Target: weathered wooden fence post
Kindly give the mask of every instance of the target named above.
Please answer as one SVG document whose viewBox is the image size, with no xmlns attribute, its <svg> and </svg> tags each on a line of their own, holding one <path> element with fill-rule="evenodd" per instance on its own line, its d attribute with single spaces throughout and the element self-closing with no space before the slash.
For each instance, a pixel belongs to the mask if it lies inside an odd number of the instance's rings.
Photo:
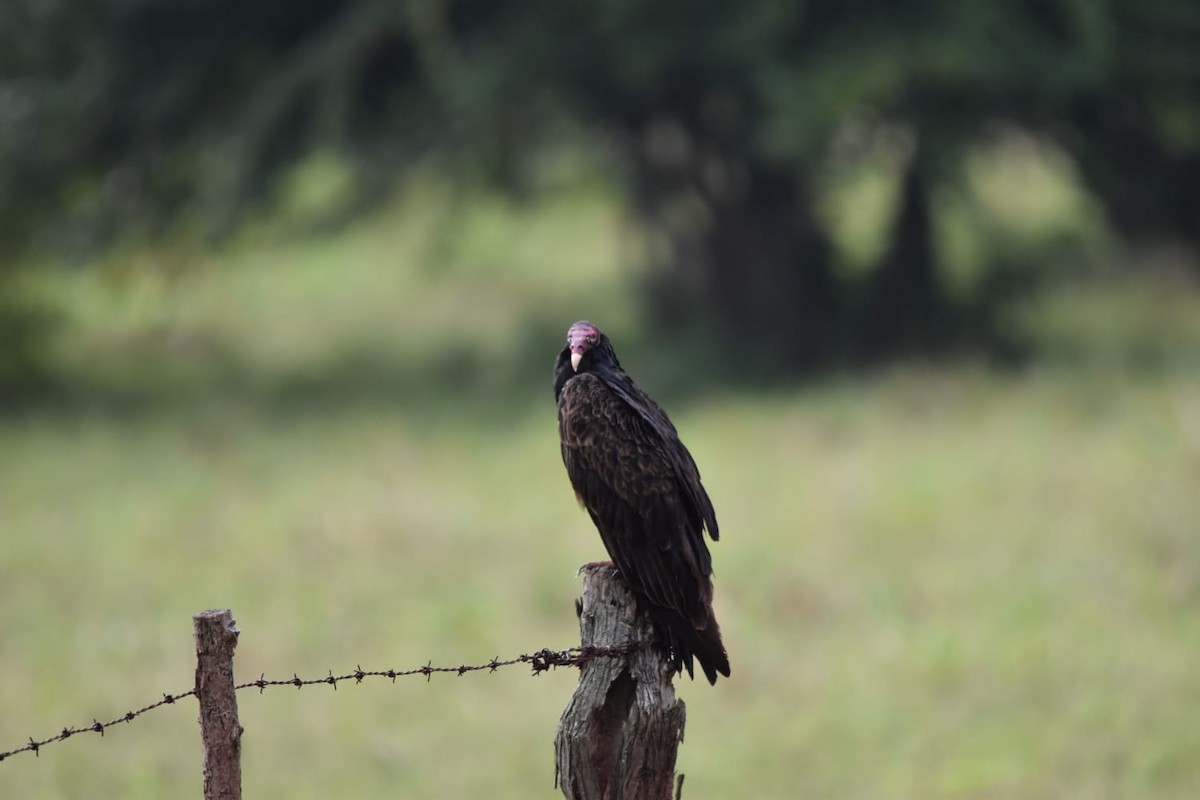
<svg viewBox="0 0 1200 800">
<path fill-rule="evenodd" d="M 199 719 L 204 747 L 204 800 L 241 800 L 240 742 L 243 729 L 239 723 L 233 675 L 233 657 L 239 633 L 229 609 L 201 611 L 193 617 L 197 663 L 195 687 L 200 709 Z"/>
<path fill-rule="evenodd" d="M 556 737 L 556 782 L 568 800 L 671 800 L 677 751 L 685 728 L 685 705 L 674 694 L 672 675 L 658 647 L 639 647 L 627 656 L 594 659 L 583 666 L 579 685 L 562 715 Z M 584 570 L 582 600 L 579 605 L 582 646 L 600 647 L 650 643 L 655 638 L 652 623 L 640 609 L 615 568 L 591 567 Z"/>
</svg>

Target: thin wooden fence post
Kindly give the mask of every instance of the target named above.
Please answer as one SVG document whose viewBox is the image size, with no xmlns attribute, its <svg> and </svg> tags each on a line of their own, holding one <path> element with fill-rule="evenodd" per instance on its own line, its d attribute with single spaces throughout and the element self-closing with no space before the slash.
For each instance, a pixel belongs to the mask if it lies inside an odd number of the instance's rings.
<svg viewBox="0 0 1200 800">
<path fill-rule="evenodd" d="M 560 718 L 556 739 L 556 782 L 568 800 L 670 800 L 676 785 L 674 771 L 678 747 L 684 735 L 685 704 L 675 696 L 671 672 L 660 649 L 644 645 L 626 656 L 597 658 L 583 665 L 579 685 Z M 578 605 L 582 646 L 615 647 L 629 642 L 646 645 L 655 639 L 652 622 L 640 609 L 615 568 L 605 566 L 584 569 L 582 599 Z"/>
<path fill-rule="evenodd" d="M 240 746 L 243 729 L 239 723 L 233 675 L 233 657 L 239 632 L 229 609 L 216 609 L 197 613 L 193 618 L 197 663 L 195 687 L 200 709 L 199 718 L 204 749 L 204 800 L 241 800 Z"/>
</svg>

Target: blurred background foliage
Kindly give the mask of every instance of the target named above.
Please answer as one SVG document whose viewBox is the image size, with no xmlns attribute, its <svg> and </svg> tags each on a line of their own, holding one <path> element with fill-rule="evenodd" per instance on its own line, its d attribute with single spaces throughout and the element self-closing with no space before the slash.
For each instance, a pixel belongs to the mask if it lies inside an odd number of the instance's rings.
<svg viewBox="0 0 1200 800">
<path fill-rule="evenodd" d="M 601 553 L 561 471 L 548 372 L 569 322 L 588 316 L 611 334 L 629 371 L 666 406 L 698 460 L 721 519 L 716 596 L 735 676 L 717 687 L 680 682 L 690 721 L 681 756 L 688 797 L 1188 798 L 1200 783 L 1200 536 L 1200 6 L 1191 0 L 651 3 L 628 0 L 372 0 L 235 3 L 223 0 L 8 0 L 0 4 L 0 640 L 0 751 L 186 688 L 193 672 L 189 614 L 229 605 L 244 632 L 236 668 L 244 678 L 481 660 L 576 641 L 573 570 Z M 576 677 L 566 670 L 530 679 L 516 672 L 437 682 L 244 696 L 246 796 L 553 797 L 550 737 Z M 0 763 L 0 797 L 163 797 L 200 791 L 194 709 L 180 704 L 99 737 L 81 737 Z"/>
<path fill-rule="evenodd" d="M 734 5 L 684 2 L 456 2 L 440 0 L 236 4 L 221 2 L 15 0 L 5 5 L 0 48 L 0 226 L 9 271 L 28 257 L 90 261 L 114 247 L 165 246 L 188 252 L 227 239 L 256 215 L 301 212 L 292 235 L 314 235 L 354 219 L 396 195 L 420 166 L 468 193 L 486 189 L 517 199 L 535 196 L 567 169 L 603 175 L 640 239 L 635 261 L 645 282 L 639 312 L 648 323 L 707 332 L 744 371 L 777 373 L 917 352 L 977 349 L 1012 356 L 1021 346 L 1001 324 L 1001 311 L 1012 297 L 1057 271 L 1101 260 L 1119 246 L 1169 243 L 1194 257 L 1200 224 L 1200 12 L 1188 0 L 886 3 L 757 1 Z M 10 381 L 36 363 L 36 343 L 46 330 L 10 301 L 3 308 Z"/>
</svg>

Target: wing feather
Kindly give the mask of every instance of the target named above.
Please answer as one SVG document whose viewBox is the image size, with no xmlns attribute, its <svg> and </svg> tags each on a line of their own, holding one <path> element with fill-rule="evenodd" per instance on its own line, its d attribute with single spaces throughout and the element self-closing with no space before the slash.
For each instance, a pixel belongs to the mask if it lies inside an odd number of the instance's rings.
<svg viewBox="0 0 1200 800">
<path fill-rule="evenodd" d="M 715 535 L 716 522 L 690 456 L 680 443 L 664 413 L 659 424 L 652 423 L 596 375 L 580 374 L 568 383 L 560 396 L 560 433 L 564 463 L 577 495 L 594 520 L 608 552 L 627 580 L 653 602 L 674 610 L 702 629 L 708 619 L 712 593 L 711 558 L 702 537 L 705 526 Z"/>
</svg>

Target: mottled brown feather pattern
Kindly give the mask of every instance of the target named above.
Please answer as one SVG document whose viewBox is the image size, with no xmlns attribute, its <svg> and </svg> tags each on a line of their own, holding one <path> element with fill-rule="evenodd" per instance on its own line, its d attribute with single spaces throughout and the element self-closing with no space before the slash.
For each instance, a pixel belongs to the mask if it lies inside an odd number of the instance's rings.
<svg viewBox="0 0 1200 800">
<path fill-rule="evenodd" d="M 599 337 L 604 352 L 586 354 L 577 373 L 571 368 L 569 348 L 561 353 L 556 368 L 560 437 L 563 461 L 577 497 L 592 518 L 613 561 L 635 593 L 649 601 L 650 610 L 670 647 L 676 668 L 685 667 L 691 672 L 693 654 L 700 662 L 710 682 L 715 682 L 717 673 L 729 675 L 729 667 L 711 605 L 713 593 L 711 559 L 703 534 L 706 528 L 715 540 L 718 524 L 694 462 L 665 414 L 620 368 L 606 338 Z"/>
<path fill-rule="evenodd" d="M 616 564 L 653 602 L 677 610 L 698 626 L 706 624 L 713 587 L 688 541 L 691 524 L 679 500 L 676 476 L 644 422 L 621 408 L 622 402 L 594 375 L 582 375 L 568 383 L 563 393 L 565 412 L 560 422 L 563 458 L 577 494 L 585 508 L 591 511 L 614 559 L 635 551 L 643 557 L 639 564 Z"/>
</svg>

